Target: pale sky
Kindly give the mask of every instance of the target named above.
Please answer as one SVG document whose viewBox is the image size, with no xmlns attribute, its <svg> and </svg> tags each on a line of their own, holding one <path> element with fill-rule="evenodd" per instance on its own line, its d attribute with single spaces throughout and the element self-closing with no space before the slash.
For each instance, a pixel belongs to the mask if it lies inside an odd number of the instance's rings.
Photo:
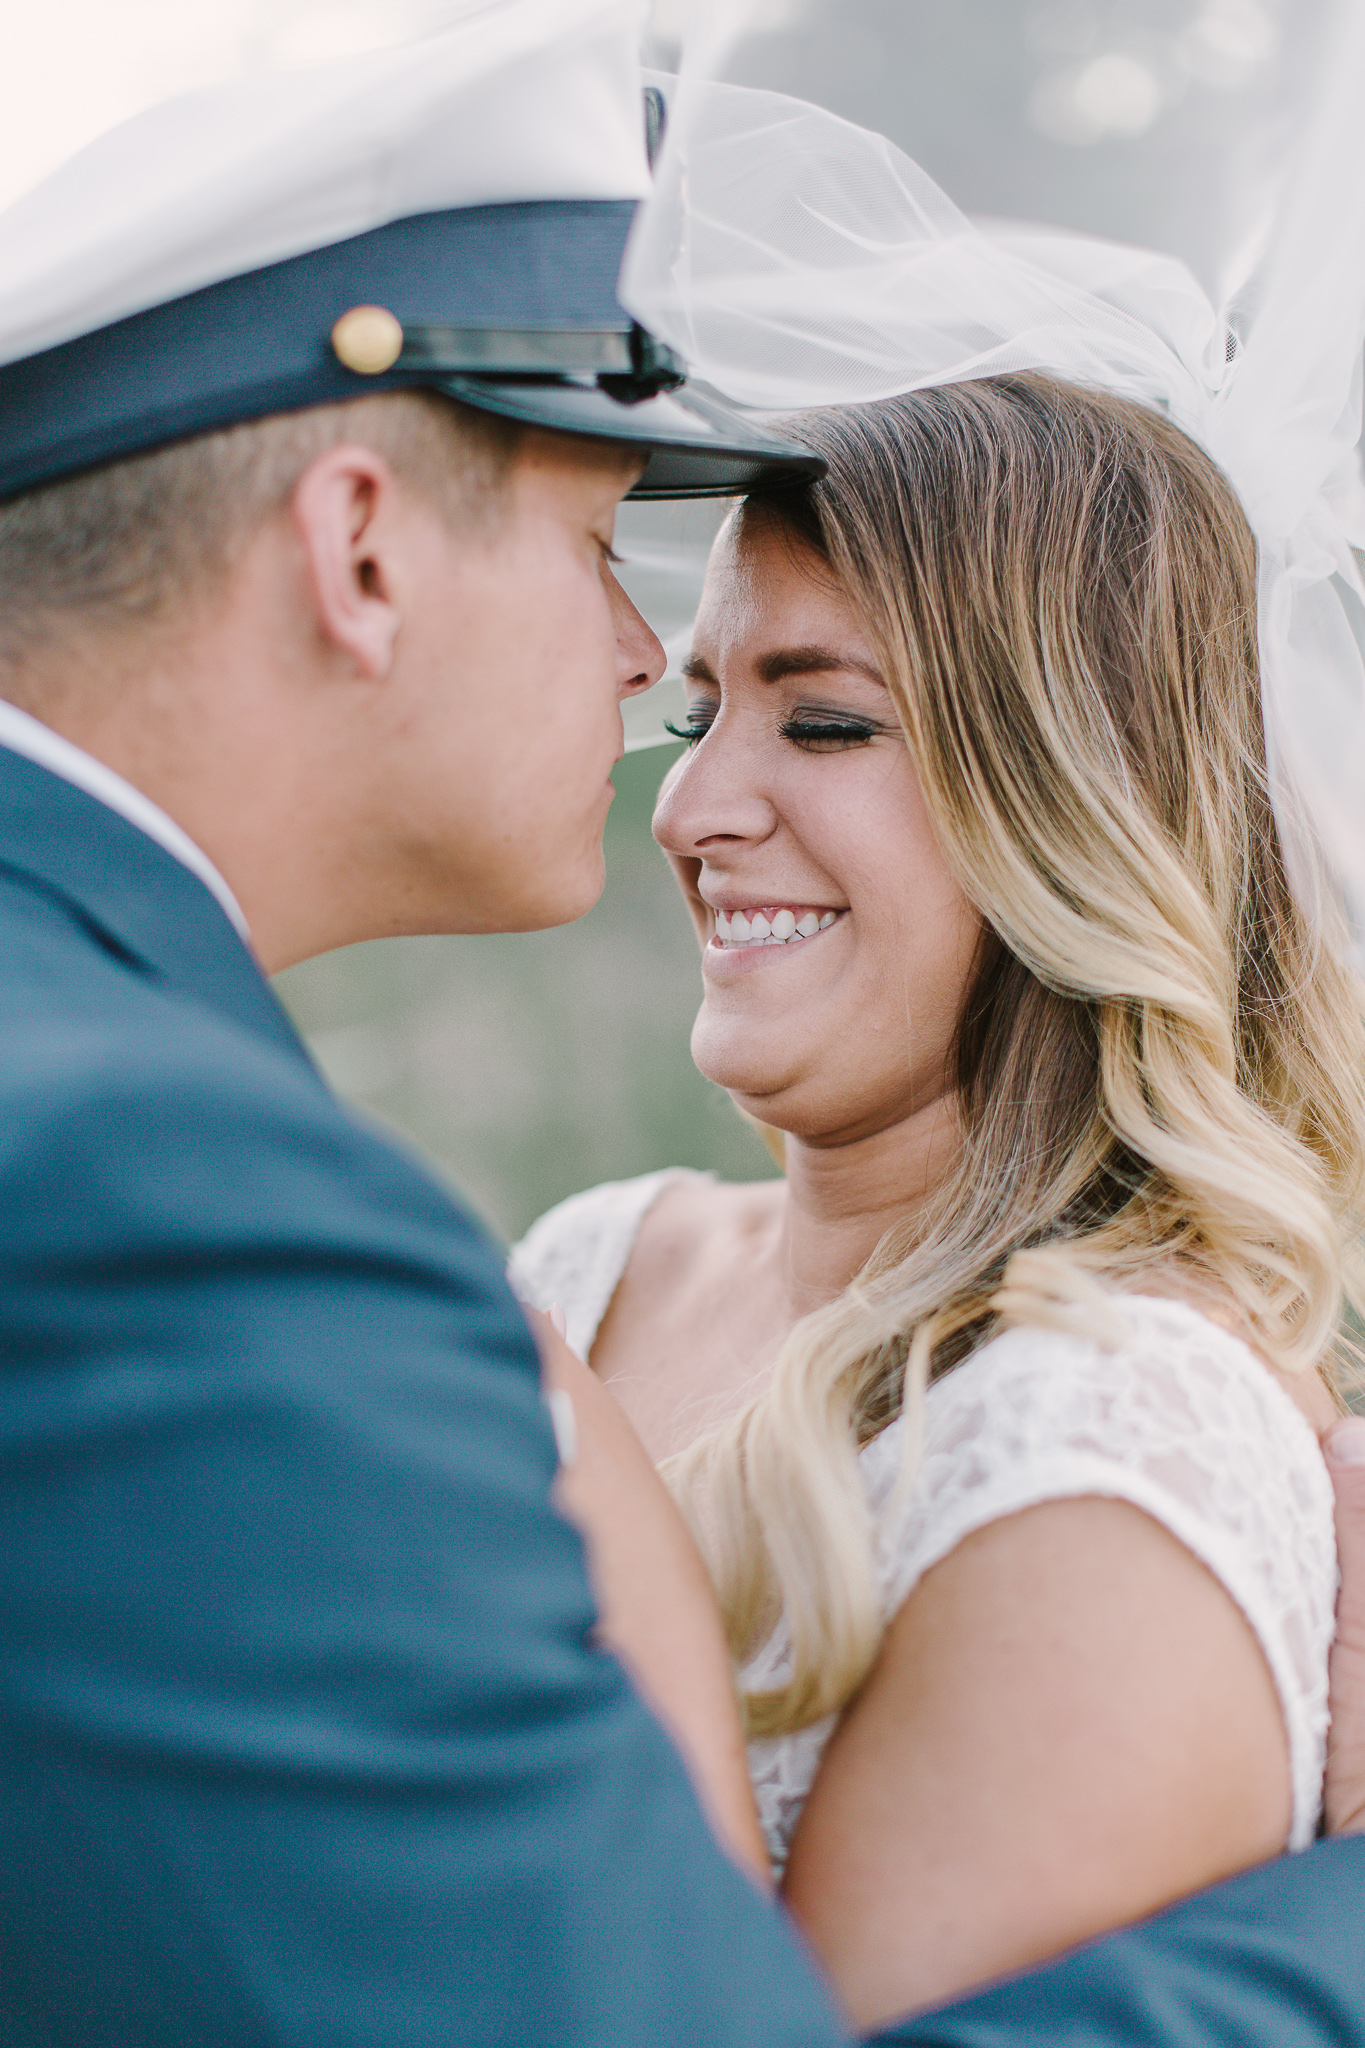
<svg viewBox="0 0 1365 2048">
<path fill-rule="evenodd" d="M 327 60 L 377 48 L 483 8 L 489 0 L 47 0 L 40 7 L 11 0 L 5 8 L 5 59 L 0 71 L 0 209 L 98 135 L 163 98 L 252 71 Z M 664 43 L 674 42 L 717 9 L 729 33 L 765 34 L 799 21 L 807 0 L 651 0 L 652 33 Z"/>
<path fill-rule="evenodd" d="M 48 0 L 41 6 L 15 5 L 5 9 L 5 60 L 0 76 L 0 207 L 4 206 L 99 134 L 164 97 L 253 70 L 344 56 L 379 46 L 460 12 L 469 0 L 284 0 Z"/>
</svg>

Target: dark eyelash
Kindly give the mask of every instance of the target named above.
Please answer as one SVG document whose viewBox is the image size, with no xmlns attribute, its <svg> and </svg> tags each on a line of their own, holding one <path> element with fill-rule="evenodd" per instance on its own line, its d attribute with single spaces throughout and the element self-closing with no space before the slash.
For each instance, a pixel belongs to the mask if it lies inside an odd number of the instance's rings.
<svg viewBox="0 0 1365 2048">
<path fill-rule="evenodd" d="M 664 720 L 664 730 L 674 737 L 693 746 L 704 737 L 714 720 L 714 714 L 690 713 L 686 726 L 680 727 L 669 720 Z"/>
<path fill-rule="evenodd" d="M 797 716 L 785 721 L 780 728 L 783 737 L 800 744 L 862 744 L 873 738 L 880 728 L 874 723 L 853 719 L 815 719 Z"/>
<path fill-rule="evenodd" d="M 817 719 L 794 717 L 783 722 L 779 729 L 783 737 L 802 745 L 855 745 L 867 743 L 880 729 L 875 723 L 852 719 Z M 672 736 L 694 747 L 706 735 L 714 721 L 714 713 L 697 711 L 689 714 L 686 725 L 681 727 L 668 720 L 664 720 L 664 729 Z"/>
</svg>

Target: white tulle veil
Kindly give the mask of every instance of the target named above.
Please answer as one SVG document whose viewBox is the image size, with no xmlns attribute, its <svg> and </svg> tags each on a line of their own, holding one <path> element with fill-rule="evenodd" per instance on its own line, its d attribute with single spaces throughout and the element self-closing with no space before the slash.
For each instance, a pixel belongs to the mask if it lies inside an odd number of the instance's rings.
<svg viewBox="0 0 1365 2048">
<path fill-rule="evenodd" d="M 1358 958 L 1365 954 L 1365 583 L 1353 549 L 1365 548 L 1365 493 L 1359 451 L 1365 319 L 1365 0 L 1334 0 L 1321 30 L 1317 83 L 1283 149 L 1284 174 L 1268 199 L 1250 263 L 1218 306 L 1178 258 L 1027 224 L 969 220 L 917 165 L 887 141 L 809 104 L 692 75 L 660 80 L 671 105 L 667 141 L 629 251 L 621 292 L 628 307 L 728 398 L 766 413 L 853 402 L 1008 371 L 1039 369 L 1157 406 L 1209 451 L 1237 490 L 1259 543 L 1259 627 L 1266 723 L 1281 830 L 1300 897 L 1316 904 L 1324 869 L 1351 922 Z M 650 744 L 662 720 L 644 699 L 631 744 Z M 673 560 L 679 590 L 695 581 L 699 544 Z"/>
</svg>

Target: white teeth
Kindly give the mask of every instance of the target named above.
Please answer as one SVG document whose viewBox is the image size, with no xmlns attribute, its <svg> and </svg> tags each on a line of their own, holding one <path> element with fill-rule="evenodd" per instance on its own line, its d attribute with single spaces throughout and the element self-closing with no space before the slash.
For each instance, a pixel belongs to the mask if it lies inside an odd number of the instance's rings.
<svg viewBox="0 0 1365 2048">
<path fill-rule="evenodd" d="M 732 913 L 716 910 L 715 915 L 716 939 L 723 946 L 763 945 L 779 946 L 810 938 L 835 923 L 839 913 L 807 910 L 798 918 L 794 910 L 784 907 L 773 911 L 771 918 L 762 908 L 747 914 L 738 910 Z"/>
</svg>

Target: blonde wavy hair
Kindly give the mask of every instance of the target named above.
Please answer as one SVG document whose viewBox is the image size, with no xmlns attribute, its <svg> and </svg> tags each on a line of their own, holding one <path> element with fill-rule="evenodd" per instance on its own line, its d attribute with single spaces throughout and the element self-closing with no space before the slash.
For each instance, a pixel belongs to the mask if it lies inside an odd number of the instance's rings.
<svg viewBox="0 0 1365 2048">
<path fill-rule="evenodd" d="M 883 1634 L 857 1450 L 903 1409 L 916 1418 L 926 1385 L 1011 1321 L 1115 1330 L 1116 1294 L 1145 1287 L 1202 1301 L 1282 1369 L 1340 1374 L 1350 1347 L 1340 1335 L 1344 1303 L 1365 1301 L 1354 1257 L 1365 1179 L 1365 1036 L 1361 986 L 1341 963 L 1340 932 L 1303 914 L 1289 891 L 1273 814 L 1259 696 L 1254 541 L 1231 487 L 1201 450 L 1157 413 L 1110 396 L 1020 374 L 800 417 L 789 428 L 826 457 L 827 478 L 802 490 L 746 500 L 740 521 L 775 521 L 828 565 L 876 647 L 940 838 L 985 927 L 955 1046 L 961 1146 L 930 1210 L 891 1232 L 848 1290 L 792 1331 L 761 1397 L 664 1467 L 709 1559 L 737 1663 L 754 1651 L 781 1606 L 792 1624 L 791 1679 L 745 1700 L 753 1734 L 789 1732 L 845 1705 L 868 1671 Z"/>
</svg>

